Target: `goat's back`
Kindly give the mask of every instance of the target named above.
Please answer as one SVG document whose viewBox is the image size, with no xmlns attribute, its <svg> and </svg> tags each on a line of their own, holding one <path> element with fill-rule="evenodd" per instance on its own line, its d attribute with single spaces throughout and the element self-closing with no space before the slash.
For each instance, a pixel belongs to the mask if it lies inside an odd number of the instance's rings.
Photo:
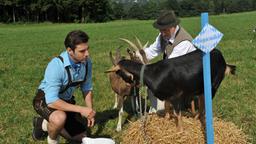
<svg viewBox="0 0 256 144">
<path fill-rule="evenodd" d="M 203 62 L 202 58 L 203 56 L 203 52 L 199 50 L 190 53 L 182 56 L 170 59 L 160 61 L 154 64 L 147 66 L 146 72 L 150 75 L 150 78 L 146 78 L 146 83 L 149 83 L 149 87 L 152 91 L 159 99 L 163 100 L 176 95 L 181 92 L 185 95 L 198 95 L 203 93 L 204 84 L 203 81 Z M 216 91 L 224 77 L 226 67 L 226 63 L 220 51 L 215 49 L 210 53 L 211 61 L 211 76 L 213 91 L 213 97 Z"/>
</svg>

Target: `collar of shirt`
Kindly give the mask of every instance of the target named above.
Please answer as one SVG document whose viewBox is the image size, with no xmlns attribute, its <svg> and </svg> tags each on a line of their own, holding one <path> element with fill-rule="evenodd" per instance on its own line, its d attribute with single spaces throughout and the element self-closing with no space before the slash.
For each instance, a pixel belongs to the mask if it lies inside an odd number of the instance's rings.
<svg viewBox="0 0 256 144">
<path fill-rule="evenodd" d="M 179 25 L 177 25 L 174 33 L 168 41 L 173 44 L 175 39 L 175 37 L 179 29 L 180 29 Z"/>
<path fill-rule="evenodd" d="M 80 69 L 81 65 L 81 63 L 77 63 L 77 65 L 71 58 L 69 54 L 68 56 L 69 60 L 72 67 L 76 70 Z"/>
<path fill-rule="evenodd" d="M 72 65 L 71 66 L 75 69 L 82 67 L 81 66 L 81 64 L 80 63 L 76 64 L 74 62 L 70 57 L 67 51 L 65 51 L 61 53 L 62 59 L 63 57 L 64 67 Z"/>
</svg>

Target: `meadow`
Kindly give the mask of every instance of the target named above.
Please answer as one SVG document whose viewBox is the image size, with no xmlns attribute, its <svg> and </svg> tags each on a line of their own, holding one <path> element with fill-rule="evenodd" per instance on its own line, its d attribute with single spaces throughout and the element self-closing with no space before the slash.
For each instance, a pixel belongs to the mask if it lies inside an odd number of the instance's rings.
<svg viewBox="0 0 256 144">
<path fill-rule="evenodd" d="M 41 79 L 42 79 L 46 65 L 50 60 L 64 50 L 64 46 L 63 42 L 66 35 L 69 31 L 76 29 L 80 29 L 87 32 L 90 37 L 90 55 L 93 62 L 94 106 L 97 112 L 97 123 L 92 130 L 92 135 L 102 137 L 111 137 L 119 143 L 121 134 L 115 131 L 117 120 L 117 113 L 111 109 L 114 103 L 114 94 L 110 87 L 108 78 L 104 71 L 108 69 L 111 65 L 109 58 L 109 51 L 113 51 L 118 47 L 122 45 L 122 54 L 126 55 L 126 44 L 118 39 L 121 37 L 134 40 L 134 36 L 139 37 L 143 43 L 149 42 L 152 43 L 159 32 L 152 27 L 153 20 L 144 21 L 132 20 L 127 21 L 117 21 L 105 23 L 93 24 L 52 24 L 48 23 L 36 24 L 0 24 L 0 126 L 0 143 L 15 143 L 20 144 L 35 143 L 31 137 L 32 129 L 32 119 L 36 114 L 32 106 L 32 100 Z M 209 23 L 213 25 L 222 32 L 224 36 L 218 47 L 222 52 L 227 62 L 237 66 L 237 76 L 227 76 L 223 81 L 213 101 L 213 110 L 214 116 L 234 123 L 251 137 L 251 143 L 256 143 L 256 93 L 255 89 L 256 85 L 256 39 L 250 42 L 253 38 L 252 30 L 256 27 L 256 12 L 247 12 L 247 13 L 213 16 L 209 16 Z M 200 17 L 181 18 L 181 24 L 194 37 L 200 32 Z M 82 97 L 79 91 L 75 93 L 78 102 Z M 45 141 L 40 143 L 47 143 Z"/>
</svg>

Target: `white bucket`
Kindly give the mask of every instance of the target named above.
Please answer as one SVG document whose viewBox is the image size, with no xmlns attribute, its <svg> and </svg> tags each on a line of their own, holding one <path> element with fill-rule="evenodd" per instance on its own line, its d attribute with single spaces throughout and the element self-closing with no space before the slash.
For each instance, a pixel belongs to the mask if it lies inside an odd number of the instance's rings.
<svg viewBox="0 0 256 144">
<path fill-rule="evenodd" d="M 82 140 L 82 144 L 115 144 L 115 143 L 112 139 L 108 138 L 92 138 L 84 137 Z"/>
</svg>

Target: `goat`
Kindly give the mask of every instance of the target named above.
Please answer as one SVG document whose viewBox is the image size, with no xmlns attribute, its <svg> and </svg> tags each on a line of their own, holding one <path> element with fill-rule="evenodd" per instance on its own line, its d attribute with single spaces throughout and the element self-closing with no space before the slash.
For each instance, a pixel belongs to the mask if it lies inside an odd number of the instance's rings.
<svg viewBox="0 0 256 144">
<path fill-rule="evenodd" d="M 132 101 L 132 106 L 134 110 L 132 112 L 137 113 L 139 107 L 138 98 L 139 93 L 139 89 L 130 84 L 135 82 L 132 79 L 132 75 L 127 74 L 125 71 L 120 71 L 109 73 L 109 77 L 111 85 L 112 90 L 115 92 L 115 103 L 113 108 L 115 108 L 119 109 L 118 123 L 117 126 L 116 131 L 121 131 L 122 127 L 121 125 L 122 121 L 123 107 L 124 99 L 128 96 L 130 96 Z M 142 59 L 142 61 L 136 56 L 135 51 L 132 50 L 128 48 L 127 51 L 130 56 L 130 59 L 135 62 L 143 63 L 144 64 L 148 63 L 147 59 L 145 58 L 145 53 L 142 49 L 146 47 L 147 43 L 143 46 L 138 38 L 136 38 L 137 42 L 137 45 L 136 45 L 125 39 L 119 38 L 122 40 L 126 42 L 132 46 L 132 48 L 139 49 L 143 51 L 140 51 L 140 55 L 144 56 Z M 117 65 L 118 60 L 122 59 L 121 58 L 120 49 L 117 49 L 116 52 L 115 58 L 113 58 L 111 51 L 110 53 L 110 57 L 111 61 L 114 66 Z M 120 76 L 118 75 L 122 75 L 122 77 Z"/>
<path fill-rule="evenodd" d="M 134 88 L 132 79 L 132 76 L 120 70 L 121 71 L 113 72 L 109 73 L 109 78 L 112 90 L 115 92 L 115 103 L 113 108 L 117 108 L 119 110 L 118 117 L 118 121 L 116 129 L 116 131 L 121 131 L 122 127 L 122 123 L 123 107 L 124 99 L 128 96 L 130 96 L 132 101 L 133 109 L 134 107 L 138 108 L 139 107 L 135 105 L 139 103 L 136 103 L 136 96 L 138 96 L 138 88 L 136 88 L 136 95 L 134 98 Z M 116 65 L 118 61 L 117 60 L 121 59 L 120 49 L 117 49 L 116 52 L 115 58 L 113 58 L 111 51 L 110 54 L 110 58 L 114 66 Z M 135 112 L 136 114 L 136 111 L 132 111 Z"/>
<path fill-rule="evenodd" d="M 144 69 L 143 83 L 152 91 L 155 96 L 161 100 L 165 100 L 165 112 L 170 114 L 170 104 L 172 104 L 174 109 L 173 112 L 175 118 L 178 131 L 182 131 L 181 109 L 181 105 L 187 100 L 191 101 L 194 95 L 199 96 L 199 117 L 203 126 L 205 122 L 204 115 L 205 108 L 204 105 L 204 92 L 203 73 L 203 69 L 202 60 L 203 52 L 200 49 L 176 58 L 162 60 L 152 64 L 146 65 Z M 211 64 L 211 77 L 212 93 L 212 97 L 214 97 L 217 90 L 221 83 L 224 78 L 226 71 L 231 71 L 231 75 L 235 73 L 235 66 L 227 65 L 224 58 L 222 54 L 218 49 L 215 49 L 210 52 Z M 133 75 L 135 79 L 140 79 L 140 72 L 143 66 L 141 63 L 134 62 L 130 60 L 122 60 L 118 62 L 117 66 L 107 71 L 110 72 L 116 71 L 121 69 L 127 71 Z"/>
<path fill-rule="evenodd" d="M 122 38 L 120 39 L 122 40 L 129 44 L 132 49 L 133 47 L 133 50 L 129 49 L 127 49 L 127 51 L 130 56 L 130 58 L 137 62 L 144 64 L 149 64 L 149 62 L 146 57 L 146 53 L 144 52 L 144 48 L 146 48 L 146 47 L 148 43 L 148 41 L 143 47 L 140 40 L 136 37 L 135 36 L 137 43 L 137 44 L 130 41 L 130 40 Z M 197 116 L 196 112 L 195 108 L 196 110 L 195 102 L 193 98 L 191 102 L 189 103 L 191 104 L 186 104 L 191 106 L 188 108 L 186 109 L 190 109 L 191 114 L 196 117 Z M 148 93 L 150 92 L 149 90 Z M 160 112 L 159 114 L 161 114 Z"/>
</svg>

